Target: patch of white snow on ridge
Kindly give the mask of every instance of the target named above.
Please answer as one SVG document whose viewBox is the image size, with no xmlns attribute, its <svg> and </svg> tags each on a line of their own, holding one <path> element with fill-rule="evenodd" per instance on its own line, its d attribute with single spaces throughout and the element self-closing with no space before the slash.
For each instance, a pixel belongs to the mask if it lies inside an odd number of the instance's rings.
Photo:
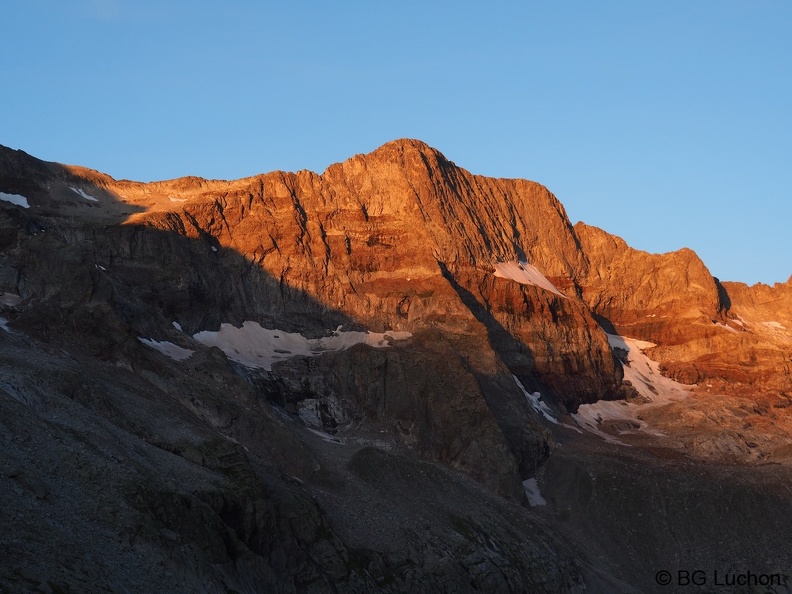
<svg viewBox="0 0 792 594">
<path fill-rule="evenodd" d="M 641 404 L 622 401 L 599 401 L 595 403 L 581 405 L 576 413 L 572 415 L 580 427 L 595 433 L 610 442 L 621 443 L 611 435 L 600 430 L 599 426 L 604 423 L 631 427 L 655 435 L 663 435 L 658 431 L 651 429 L 646 422 L 639 419 L 640 412 L 649 408 L 661 406 L 686 398 L 690 393 L 687 386 L 662 375 L 659 370 L 659 363 L 648 358 L 641 350 L 656 346 L 654 343 L 608 334 L 610 347 L 626 351 L 628 356 L 628 364 L 623 366 L 625 380 L 629 381 L 646 402 Z M 627 428 L 620 433 L 631 431 Z"/>
<path fill-rule="evenodd" d="M 21 207 L 26 208 L 30 208 L 26 198 L 23 196 L 15 194 L 9 194 L 0 192 L 0 200 L 6 201 Z"/>
<path fill-rule="evenodd" d="M 204 345 L 219 347 L 230 359 L 248 367 L 264 369 L 270 371 L 273 363 L 296 356 L 315 356 L 325 351 L 344 350 L 356 344 L 364 344 L 376 348 L 388 347 L 395 340 L 405 340 L 413 335 L 408 332 L 388 331 L 384 333 L 364 332 L 342 332 L 339 327 L 331 336 L 314 339 L 309 339 L 298 333 L 291 333 L 261 327 L 257 322 L 245 321 L 240 329 L 230 324 L 224 322 L 218 332 L 204 331 L 195 334 L 193 338 Z"/>
<path fill-rule="evenodd" d="M 546 500 L 541 495 L 536 478 L 530 478 L 522 482 L 527 497 L 530 505 L 533 507 L 538 506 L 542 506 L 547 504 Z"/>
<path fill-rule="evenodd" d="M 739 334 L 739 331 L 725 324 L 716 321 L 715 325 L 723 328 L 733 333 L 735 333 Z"/>
<path fill-rule="evenodd" d="M 183 203 L 188 201 L 188 199 L 180 199 L 173 196 L 168 196 L 168 198 L 170 202 Z"/>
<path fill-rule="evenodd" d="M 71 190 L 79 195 L 83 198 L 90 201 L 98 202 L 100 201 L 96 198 L 88 194 L 84 191 L 81 189 L 75 188 L 70 186 Z"/>
<path fill-rule="evenodd" d="M 186 349 L 167 341 L 159 341 L 138 337 L 138 340 L 145 345 L 150 347 L 164 354 L 174 360 L 179 361 L 187 360 L 194 352 L 193 350 Z"/>
<path fill-rule="evenodd" d="M 512 375 L 514 380 L 525 396 L 535 411 L 542 414 L 547 420 L 558 425 L 558 421 L 553 414 L 553 412 L 544 401 L 541 400 L 541 393 L 537 392 L 533 393 L 534 394 L 529 393 L 520 381 L 515 375 Z"/>
<path fill-rule="evenodd" d="M 501 278 L 506 278 L 525 285 L 531 285 L 539 287 L 562 297 L 565 297 L 537 268 L 526 262 L 509 262 L 505 263 L 496 263 L 494 266 L 495 269 L 494 276 Z"/>
<path fill-rule="evenodd" d="M 11 331 L 8 327 L 8 320 L 2 317 L 0 317 L 0 329 L 1 329 L 6 332 L 10 333 Z"/>
<path fill-rule="evenodd" d="M 785 330 L 786 328 L 781 323 L 774 321 L 767 321 L 762 323 L 764 324 L 764 325 L 774 329 Z"/>
<path fill-rule="evenodd" d="M 182 327 L 181 326 L 177 321 L 173 321 L 172 324 L 174 328 L 181 332 L 182 331 Z"/>
</svg>

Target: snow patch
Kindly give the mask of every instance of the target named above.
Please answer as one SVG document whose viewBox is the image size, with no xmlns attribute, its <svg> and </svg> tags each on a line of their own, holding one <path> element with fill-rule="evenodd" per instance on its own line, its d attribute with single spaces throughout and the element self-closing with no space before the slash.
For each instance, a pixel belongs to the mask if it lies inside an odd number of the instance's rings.
<svg viewBox="0 0 792 594">
<path fill-rule="evenodd" d="M 182 331 L 182 327 L 181 326 L 177 321 L 173 321 L 172 324 L 174 328 L 181 332 Z"/>
<path fill-rule="evenodd" d="M 602 438 L 607 442 L 622 445 L 628 445 L 614 437 L 614 436 L 599 429 L 600 424 L 607 420 L 603 413 L 607 414 L 604 407 L 599 405 L 603 402 L 598 400 L 598 403 L 582 405 L 578 408 L 578 412 L 571 415 L 575 421 L 581 428 Z"/>
<path fill-rule="evenodd" d="M 537 392 L 529 393 L 517 377 L 513 375 L 514 380 L 525 396 L 535 411 L 542 414 L 547 420 L 558 425 L 558 421 L 553 414 L 553 412 L 544 401 L 541 400 L 541 393 Z"/>
<path fill-rule="evenodd" d="M 533 507 L 538 506 L 543 506 L 547 504 L 546 500 L 542 496 L 540 492 L 536 478 L 529 478 L 522 482 L 524 489 L 530 505 Z"/>
<path fill-rule="evenodd" d="M 774 321 L 767 321 L 762 323 L 764 324 L 764 325 L 774 329 L 785 330 L 786 328 L 781 323 Z"/>
<path fill-rule="evenodd" d="M 106 268 L 98 264 L 95 264 L 95 267 L 100 270 L 102 271 L 106 271 Z"/>
<path fill-rule="evenodd" d="M 71 190 L 79 195 L 83 198 L 90 201 L 99 202 L 99 200 L 91 195 L 87 194 L 86 192 L 81 189 L 75 188 L 70 186 Z"/>
<path fill-rule="evenodd" d="M 0 317 L 0 329 L 1 329 L 6 332 L 11 333 L 11 331 L 8 326 L 8 320 L 2 317 Z"/>
<path fill-rule="evenodd" d="M 14 307 L 18 305 L 22 302 L 22 298 L 18 295 L 11 293 L 2 293 L 0 296 L 0 304 L 5 305 L 10 307 Z"/>
<path fill-rule="evenodd" d="M 173 196 L 168 196 L 170 202 L 179 203 L 187 202 L 189 200 L 187 199 L 180 199 Z"/>
<path fill-rule="evenodd" d="M 501 278 L 506 278 L 525 285 L 531 285 L 539 287 L 562 297 L 565 297 L 537 268 L 526 262 L 514 261 L 516 262 L 496 263 L 494 266 L 495 269 L 494 276 Z"/>
<path fill-rule="evenodd" d="M 183 361 L 190 357 L 194 352 L 193 350 L 185 349 L 167 341 L 159 341 L 138 337 L 138 340 L 145 345 L 150 347 L 166 355 L 172 359 L 178 361 Z"/>
<path fill-rule="evenodd" d="M 14 194 L 9 194 L 0 192 L 0 200 L 5 201 L 24 208 L 28 208 L 30 207 L 25 197 L 20 195 Z"/>
<path fill-rule="evenodd" d="M 653 343 L 614 335 L 607 335 L 609 343 L 612 347 L 621 348 L 628 352 L 628 364 L 624 366 L 624 378 L 630 382 L 640 395 L 653 404 L 666 404 L 670 402 L 682 400 L 688 396 L 690 387 L 675 381 L 662 375 L 659 369 L 659 363 L 652 360 L 644 354 L 643 350 L 657 346 Z"/>
<path fill-rule="evenodd" d="M 297 356 L 315 356 L 327 351 L 344 350 L 358 344 L 364 344 L 376 348 L 388 347 L 393 341 L 410 338 L 412 334 L 408 332 L 388 331 L 384 333 L 364 332 L 341 332 L 340 327 L 329 336 L 316 339 L 309 339 L 298 333 L 289 333 L 274 329 L 262 328 L 257 322 L 245 321 L 240 329 L 228 323 L 221 324 L 219 332 L 203 331 L 196 334 L 192 338 L 205 345 L 219 347 L 230 359 L 249 367 L 270 370 L 273 363 Z"/>
<path fill-rule="evenodd" d="M 725 324 L 716 321 L 715 325 L 723 328 L 733 333 L 739 334 L 739 331 Z"/>
<path fill-rule="evenodd" d="M 663 406 L 683 399 L 689 396 L 689 386 L 684 385 L 662 375 L 659 370 L 659 364 L 646 356 L 642 350 L 656 346 L 654 343 L 608 334 L 608 342 L 612 348 L 620 349 L 627 352 L 627 364 L 623 365 L 624 379 L 630 382 L 645 402 L 640 404 L 623 401 L 599 401 L 595 403 L 581 405 L 573 417 L 580 427 L 598 435 L 607 441 L 614 443 L 623 443 L 599 428 L 604 424 L 609 424 L 614 427 L 621 433 L 628 433 L 638 430 L 654 435 L 663 436 L 660 432 L 651 428 L 647 423 L 639 418 L 641 412 L 649 408 Z"/>
<path fill-rule="evenodd" d="M 307 430 L 323 439 L 323 440 L 328 442 L 337 444 L 342 445 L 344 444 L 344 440 L 333 436 L 325 432 L 307 427 L 306 428 Z"/>
<path fill-rule="evenodd" d="M 657 344 L 647 341 L 642 341 L 637 339 L 627 338 L 618 335 L 606 334 L 608 342 L 611 348 L 617 348 L 629 352 L 634 349 L 639 352 L 646 349 L 655 347 Z"/>
</svg>

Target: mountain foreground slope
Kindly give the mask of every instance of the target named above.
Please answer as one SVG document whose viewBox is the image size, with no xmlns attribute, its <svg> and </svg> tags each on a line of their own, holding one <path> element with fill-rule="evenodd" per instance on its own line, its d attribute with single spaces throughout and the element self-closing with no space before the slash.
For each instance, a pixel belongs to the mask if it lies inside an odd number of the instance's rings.
<svg viewBox="0 0 792 594">
<path fill-rule="evenodd" d="M 418 140 L 398 140 L 317 173 L 274 172 L 231 182 L 190 178 L 151 183 L 119 181 L 89 169 L 46 162 L 0 147 L 0 495 L 0 588 L 6 591 L 265 592 L 654 592 L 657 572 L 702 571 L 709 577 L 744 572 L 772 576 L 792 576 L 792 492 L 792 280 L 772 286 L 719 282 L 692 250 L 650 255 L 597 228 L 571 224 L 558 200 L 539 183 L 474 176 Z"/>
</svg>

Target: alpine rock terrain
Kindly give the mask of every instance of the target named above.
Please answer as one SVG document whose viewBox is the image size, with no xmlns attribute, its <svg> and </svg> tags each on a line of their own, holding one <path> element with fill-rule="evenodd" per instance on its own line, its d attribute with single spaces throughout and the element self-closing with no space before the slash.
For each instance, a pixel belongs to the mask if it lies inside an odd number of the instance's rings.
<svg viewBox="0 0 792 594">
<path fill-rule="evenodd" d="M 420 141 L 398 140 L 317 173 L 274 172 L 234 181 L 187 178 L 151 183 L 119 181 L 89 169 L 46 162 L 0 146 L 0 592 L 41 592 L 759 592 L 744 575 L 760 576 L 780 593 L 792 586 L 792 355 L 792 280 L 772 286 L 720 282 L 690 249 L 659 255 L 637 251 L 601 229 L 570 222 L 559 201 L 539 183 L 472 175 Z M 707 579 L 687 588 L 678 576 L 697 571 Z M 674 582 L 658 587 L 663 570 Z"/>
</svg>

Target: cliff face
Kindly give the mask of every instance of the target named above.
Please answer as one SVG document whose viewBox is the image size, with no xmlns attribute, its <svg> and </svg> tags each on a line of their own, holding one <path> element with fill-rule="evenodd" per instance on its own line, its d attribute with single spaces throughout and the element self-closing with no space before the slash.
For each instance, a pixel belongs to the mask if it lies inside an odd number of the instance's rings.
<svg viewBox="0 0 792 594">
<path fill-rule="evenodd" d="M 641 419 L 666 435 L 665 445 L 698 459 L 760 464 L 788 460 L 792 449 L 792 419 L 788 413 L 792 388 L 792 332 L 790 282 L 749 287 L 741 283 L 717 281 L 693 252 L 685 250 L 659 255 L 637 251 L 604 231 L 578 223 L 575 228 L 590 265 L 587 273 L 579 276 L 582 298 L 605 325 L 620 334 L 649 341 L 656 345 L 645 352 L 660 363 L 663 373 L 691 387 L 693 398 L 644 411 Z"/>
<path fill-rule="evenodd" d="M 625 354 L 611 348 L 605 331 L 650 341 L 664 372 L 709 394 L 648 413 L 659 427 L 675 431 L 673 447 L 690 455 L 726 451 L 762 461 L 792 436 L 781 404 L 790 388 L 792 281 L 772 287 L 719 283 L 690 249 L 657 256 L 634 250 L 618 238 L 580 223 L 572 227 L 559 201 L 538 183 L 473 176 L 418 140 L 400 140 L 328 168 L 323 174 L 275 172 L 234 181 L 187 178 L 146 184 L 115 180 L 92 170 L 49 163 L 0 147 L 0 192 L 28 208 L 0 199 L 0 354 L 20 373 L 0 378 L 20 435 L 35 433 L 36 423 L 47 422 L 76 453 L 117 439 L 116 458 L 126 465 L 164 456 L 169 461 L 135 465 L 139 489 L 109 479 L 94 490 L 79 472 L 102 475 L 106 461 L 89 460 L 85 471 L 65 463 L 70 477 L 25 478 L 17 467 L 7 470 L 19 484 L 56 483 L 72 496 L 104 501 L 102 488 L 121 497 L 131 550 L 153 547 L 174 568 L 194 576 L 204 561 L 217 565 L 204 582 L 233 584 L 236 591 L 332 589 L 342 583 L 351 592 L 392 584 L 400 592 L 428 579 L 490 590 L 569 591 L 592 576 L 566 566 L 567 545 L 550 545 L 542 528 L 504 502 L 526 503 L 522 481 L 534 476 L 571 429 L 561 427 L 582 404 L 635 396 L 634 386 L 623 383 Z M 721 420 L 734 434 L 717 444 L 698 423 L 706 403 L 723 396 L 735 412 L 756 401 L 748 386 L 772 390 L 773 430 L 761 409 L 748 429 L 739 413 Z M 106 424 L 107 432 L 84 439 L 48 416 L 48 407 L 81 411 L 80 426 Z M 425 488 L 420 505 L 394 501 L 388 489 Z M 19 389 L 19 378 L 46 364 L 42 389 Z M 375 502 L 391 520 L 385 537 L 366 502 Z M 49 456 L 46 443 L 37 440 L 24 457 Z M 192 544 L 189 555 L 172 557 L 179 538 Z M 471 485 L 450 470 L 461 471 L 504 501 Z M 750 435 L 759 429 L 777 432 L 766 442 Z M 615 591 L 600 575 L 588 587 Z M 80 381 L 79 365 L 98 381 Z M 498 534 L 498 547 L 486 544 L 491 534 Z M 370 521 L 355 527 L 355 513 Z M 453 549 L 456 566 L 443 561 Z"/>
<path fill-rule="evenodd" d="M 718 317 L 722 307 L 716 282 L 698 256 L 691 250 L 685 249 L 661 255 L 642 252 L 629 247 L 624 241 L 597 228 L 578 223 L 575 230 L 589 262 L 589 268 L 579 277 L 584 301 L 600 315 L 612 321 L 626 335 L 664 343 L 672 343 L 686 340 L 691 332 L 696 332 L 696 326 Z"/>
<path fill-rule="evenodd" d="M 208 191 L 193 205 L 196 189 L 182 190 L 177 184 L 164 185 L 156 190 L 176 200 L 188 200 L 177 212 L 141 214 L 133 222 L 210 241 L 232 249 L 268 273 L 288 290 L 304 291 L 325 306 L 373 330 L 420 328 L 431 324 L 453 334 L 483 324 L 491 334 L 503 323 L 522 335 L 523 348 L 536 356 L 527 356 L 514 367 L 527 377 L 558 378 L 556 372 L 571 360 L 580 361 L 581 371 L 594 385 L 589 389 L 566 390 L 571 405 L 605 396 L 615 387 L 615 369 L 602 335 L 580 342 L 562 336 L 580 323 L 593 329 L 589 313 L 577 303 L 540 289 L 493 277 L 493 264 L 528 259 L 550 279 L 569 289 L 574 270 L 586 264 L 560 203 L 540 185 L 518 180 L 496 180 L 472 175 L 445 160 L 439 153 L 417 141 L 399 141 L 332 167 L 320 176 L 305 171 L 297 174 L 271 174 L 238 182 L 226 192 Z M 470 314 L 475 301 L 484 309 L 478 320 Z M 236 317 L 262 315 L 255 309 L 235 312 Z M 557 356 L 550 353 L 567 344 Z"/>
<path fill-rule="evenodd" d="M 777 392 L 792 389 L 790 381 L 790 327 L 790 283 L 748 287 L 742 283 L 720 282 L 712 276 L 695 253 L 687 249 L 660 255 L 633 250 L 621 240 L 599 229 L 579 223 L 574 227 L 590 266 L 586 272 L 578 277 L 583 299 L 595 313 L 605 319 L 621 334 L 654 342 L 658 346 L 650 351 L 652 356 L 662 362 L 666 372 L 686 384 L 702 383 L 702 388 L 714 388 L 732 395 L 753 387 Z"/>
</svg>

